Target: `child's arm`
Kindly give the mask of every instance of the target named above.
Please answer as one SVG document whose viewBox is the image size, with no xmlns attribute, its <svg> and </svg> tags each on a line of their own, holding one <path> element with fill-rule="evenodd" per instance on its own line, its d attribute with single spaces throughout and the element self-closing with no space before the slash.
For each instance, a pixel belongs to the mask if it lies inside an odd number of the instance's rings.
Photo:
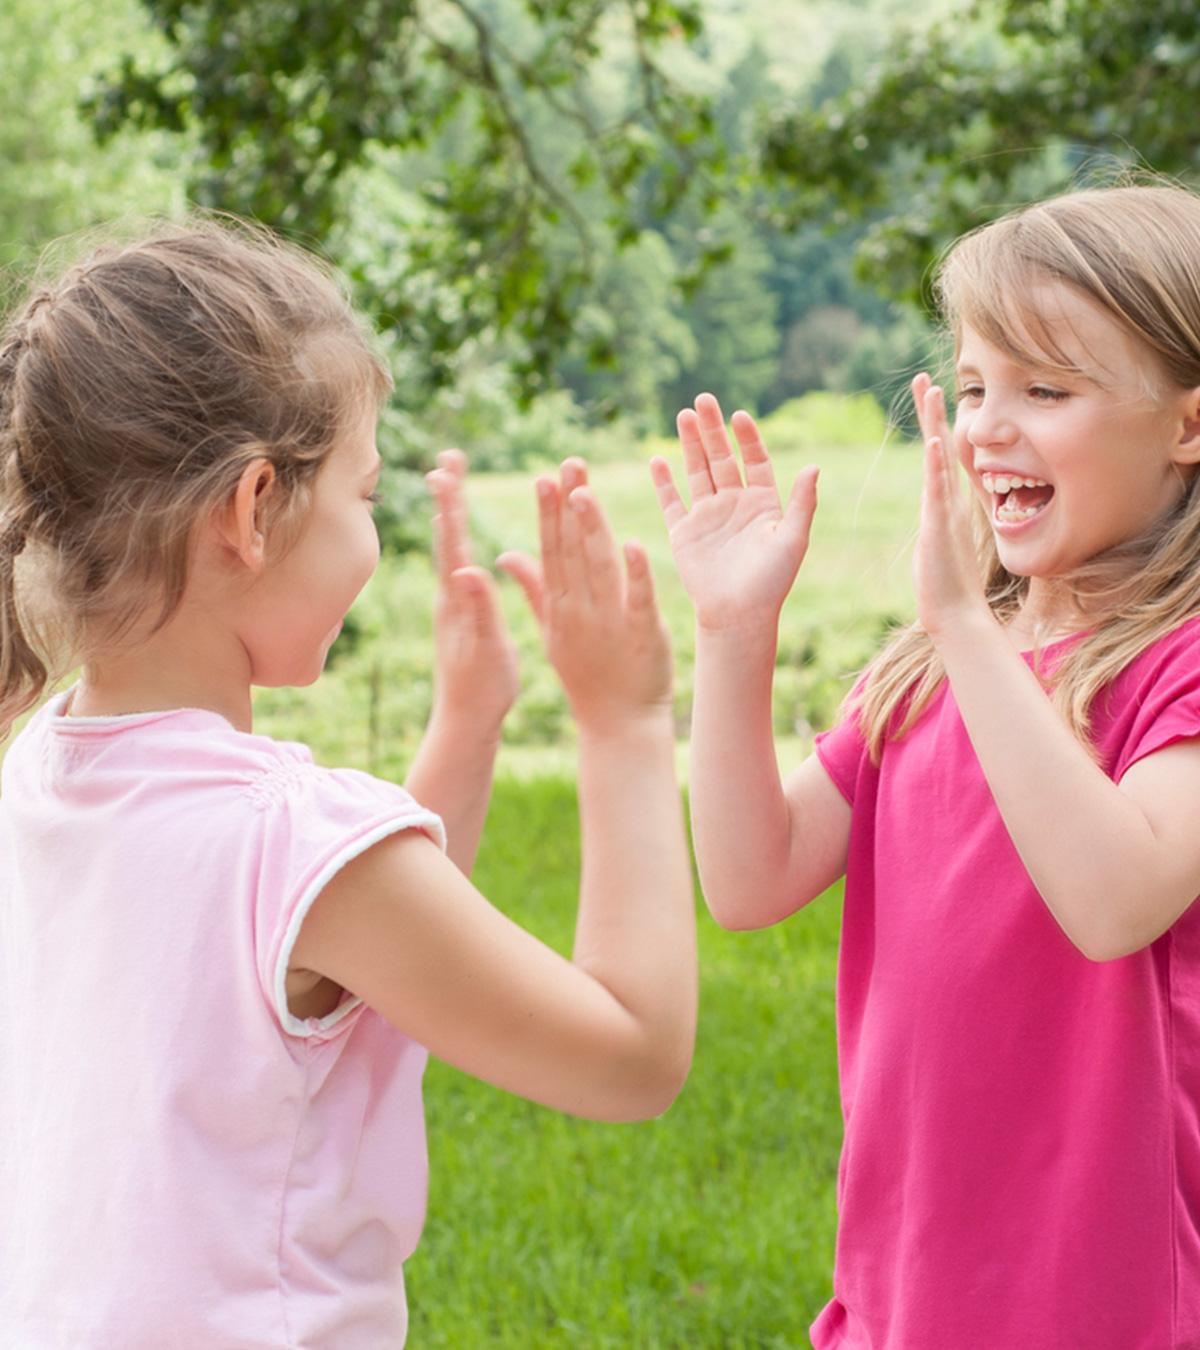
<svg viewBox="0 0 1200 1350">
<path fill-rule="evenodd" d="M 516 651 L 505 628 L 493 580 L 483 568 L 471 565 L 465 502 L 466 456 L 452 449 L 438 456 L 438 468 L 427 477 L 438 507 L 434 519 L 434 553 L 438 584 L 434 622 L 435 644 L 434 700 L 427 729 L 407 776 L 406 787 L 420 802 L 443 818 L 449 855 L 466 875 L 470 875 L 487 812 L 502 723 L 517 694 Z"/>
<path fill-rule="evenodd" d="M 583 865 L 574 960 L 565 960 L 497 911 L 429 841 L 411 831 L 391 837 L 368 849 L 331 879 L 304 920 L 291 960 L 348 988 L 437 1055 L 480 1078 L 558 1109 L 609 1120 L 660 1114 L 678 1093 L 690 1065 L 696 1017 L 694 902 L 674 761 L 669 642 L 654 602 L 648 563 L 642 550 L 627 547 L 627 578 L 600 509 L 585 488 L 574 491 L 570 506 L 554 481 L 542 481 L 538 493 L 545 576 L 529 558 L 505 560 L 532 599 L 579 725 Z"/>
<path fill-rule="evenodd" d="M 771 702 L 779 614 L 806 551 L 816 500 L 816 469 L 808 468 L 798 476 L 785 510 L 781 511 L 772 466 L 751 417 L 737 412 L 732 420 L 746 469 L 743 483 L 716 400 L 706 393 L 678 418 L 692 505 L 689 511 L 680 499 L 665 460 L 652 460 L 652 471 L 676 563 L 696 611 L 696 648 L 691 743 L 690 799 L 694 842 L 705 900 L 716 921 L 729 928 L 752 928 L 774 923 L 817 896 L 845 870 L 850 821 L 849 807 L 815 756 L 781 783 L 774 753 Z"/>
<path fill-rule="evenodd" d="M 1134 764 L 1117 784 L 1092 760 L 1054 708 L 1034 674 L 992 614 L 979 585 L 959 478 L 948 449 L 951 443 L 941 391 L 920 375 L 913 386 L 926 443 L 925 482 L 921 527 L 915 562 L 919 618 L 942 655 L 955 700 L 1000 814 L 1034 884 L 1067 937 L 1091 960 L 1115 959 L 1147 946 L 1169 928 L 1200 892 L 1200 831 L 1195 827 L 1200 793 L 1200 741 L 1185 741 L 1148 755 Z"/>
</svg>

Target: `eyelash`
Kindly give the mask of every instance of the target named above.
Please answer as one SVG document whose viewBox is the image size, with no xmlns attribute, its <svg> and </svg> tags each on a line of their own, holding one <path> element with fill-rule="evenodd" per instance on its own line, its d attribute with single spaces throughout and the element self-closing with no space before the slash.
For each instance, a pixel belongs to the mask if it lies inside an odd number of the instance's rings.
<svg viewBox="0 0 1200 1350">
<path fill-rule="evenodd" d="M 1063 401 L 1070 397 L 1069 391 L 1054 389 L 1044 386 L 1030 386 L 1027 392 L 1038 401 L 1054 403 Z M 981 398 L 983 390 L 977 386 L 969 386 L 958 391 L 955 398 L 959 401 Z"/>
<path fill-rule="evenodd" d="M 384 496 L 382 492 L 377 490 L 369 494 L 367 498 L 368 502 L 374 505 L 382 504 L 384 501 Z"/>
</svg>

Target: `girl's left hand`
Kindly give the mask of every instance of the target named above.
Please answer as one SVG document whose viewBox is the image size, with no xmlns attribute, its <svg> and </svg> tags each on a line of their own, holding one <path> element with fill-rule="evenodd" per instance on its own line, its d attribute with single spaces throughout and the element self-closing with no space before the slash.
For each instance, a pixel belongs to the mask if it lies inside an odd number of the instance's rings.
<svg viewBox="0 0 1200 1350">
<path fill-rule="evenodd" d="M 434 620 L 435 661 L 434 682 L 434 714 L 451 717 L 464 734 L 495 738 L 518 693 L 518 667 L 516 649 L 503 620 L 496 583 L 485 569 L 472 563 L 468 532 L 465 493 L 467 458 L 460 450 L 443 450 L 437 457 L 438 467 L 426 476 L 437 507 L 433 520 L 434 558 L 438 581 Z"/>
<path fill-rule="evenodd" d="M 914 403 L 925 447 L 923 491 L 919 534 L 914 555 L 914 577 L 919 622 L 936 642 L 939 634 L 964 617 L 990 613 L 979 574 L 976 552 L 972 539 L 968 504 L 959 479 L 958 467 L 954 460 L 952 433 L 947 420 L 943 391 L 923 372 L 912 381 Z"/>
</svg>

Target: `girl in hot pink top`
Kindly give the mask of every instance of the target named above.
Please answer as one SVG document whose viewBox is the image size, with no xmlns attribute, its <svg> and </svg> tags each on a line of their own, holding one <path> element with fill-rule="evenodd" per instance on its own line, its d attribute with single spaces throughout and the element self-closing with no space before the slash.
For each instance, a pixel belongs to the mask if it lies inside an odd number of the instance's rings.
<svg viewBox="0 0 1200 1350">
<path fill-rule="evenodd" d="M 692 502 L 686 509 L 662 460 L 652 466 L 677 563 L 698 615 L 690 807 L 702 883 L 713 916 L 730 929 L 774 924 L 846 877 L 838 992 L 840 1084 L 845 1125 L 833 1298 L 810 1329 L 816 1350 L 1193 1350 L 1200 1345 L 1200 906 L 1200 451 L 1200 198 L 1158 185 L 1076 192 L 1015 213 L 960 240 L 941 267 L 938 288 L 956 352 L 957 417 L 949 426 L 940 390 L 923 374 L 913 384 L 925 445 L 925 486 L 915 558 L 917 622 L 894 637 L 855 686 L 841 722 L 784 783 L 774 767 L 769 706 L 778 614 L 807 548 L 817 472 L 805 469 L 781 511 L 770 463 L 750 417 L 734 414 L 740 469 L 714 398 L 703 394 L 679 419 Z"/>
<path fill-rule="evenodd" d="M 490 576 L 467 557 L 462 455 L 449 451 L 430 478 L 438 502 L 435 709 L 405 789 L 355 771 L 319 768 L 305 747 L 252 734 L 250 687 L 313 683 L 350 605 L 378 563 L 376 418 L 391 381 L 336 283 L 314 260 L 252 229 L 196 221 L 94 255 L 30 298 L 0 332 L 0 735 L 68 668 L 81 667 L 78 681 L 43 704 L 6 751 L 0 798 L 0 1345 L 41 1350 L 388 1350 L 406 1339 L 403 1264 L 421 1233 L 427 1182 L 420 1082 L 428 1050 L 508 1090 L 577 1115 L 629 1120 L 665 1111 L 689 1069 L 695 1022 L 694 918 L 688 859 L 674 768 L 670 650 L 640 546 L 620 554 L 577 460 L 538 484 L 542 558 L 503 558 L 530 598 L 578 722 L 584 861 L 574 960 L 565 960 L 497 912 L 467 880 L 487 806 L 498 729 L 515 693 L 515 665 Z"/>
</svg>

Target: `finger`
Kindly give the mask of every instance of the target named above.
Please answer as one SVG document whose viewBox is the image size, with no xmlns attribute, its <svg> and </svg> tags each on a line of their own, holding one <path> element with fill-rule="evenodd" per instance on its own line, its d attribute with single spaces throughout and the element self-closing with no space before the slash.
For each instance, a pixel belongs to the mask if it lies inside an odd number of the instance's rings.
<svg viewBox="0 0 1200 1350">
<path fill-rule="evenodd" d="M 922 439 L 927 441 L 932 432 L 932 428 L 927 425 L 925 413 L 925 398 L 927 390 L 931 387 L 932 382 L 927 372 L 922 371 L 913 378 L 911 385 L 913 401 Z"/>
<path fill-rule="evenodd" d="M 668 531 L 680 520 L 686 516 L 686 508 L 675 486 L 670 467 L 665 459 L 656 455 L 650 461 L 650 469 L 651 477 L 656 489 L 657 497 Z"/>
<path fill-rule="evenodd" d="M 583 532 L 578 513 L 569 505 L 569 493 L 564 484 L 560 488 L 559 510 L 561 555 L 564 584 L 564 592 L 579 597 L 587 597 L 590 591 L 583 539 Z M 568 471 L 569 460 L 563 464 L 563 476 L 569 482 L 574 480 L 576 473 Z"/>
<path fill-rule="evenodd" d="M 748 413 L 739 410 L 732 415 L 731 423 L 742 455 L 747 485 L 777 489 L 773 468 L 754 419 Z"/>
<path fill-rule="evenodd" d="M 912 381 L 912 405 L 917 412 L 917 423 L 921 429 L 921 440 L 929 440 L 929 436 L 937 436 L 937 426 L 930 416 L 929 399 L 929 391 L 935 386 L 927 371 L 923 370 Z"/>
<path fill-rule="evenodd" d="M 589 590 L 594 601 L 601 606 L 616 607 L 622 603 L 622 578 L 618 563 L 617 543 L 606 516 L 594 495 L 587 487 L 578 487 L 570 494 L 569 504 L 576 517 L 580 530 Z"/>
<path fill-rule="evenodd" d="M 941 463 L 945 489 L 951 498 L 956 497 L 958 484 L 954 469 L 947 451 L 950 441 L 946 421 L 944 400 L 942 391 L 938 386 L 930 385 L 926 390 L 923 401 L 926 423 L 930 428 L 930 439 L 939 442 L 939 459 Z"/>
<path fill-rule="evenodd" d="M 545 582 L 542 566 L 533 558 L 526 554 L 515 551 L 507 551 L 496 558 L 497 566 L 516 581 L 521 587 L 533 613 L 540 623 L 544 616 Z"/>
<path fill-rule="evenodd" d="M 461 481 L 465 481 L 468 467 L 468 460 L 464 452 L 456 448 L 448 448 L 438 453 L 436 460 L 439 467 L 453 474 Z"/>
<path fill-rule="evenodd" d="M 948 450 L 954 442 L 949 424 L 944 391 L 941 386 L 934 385 L 927 399 L 932 399 L 932 411 L 933 433 L 942 439 Z"/>
<path fill-rule="evenodd" d="M 540 545 L 545 594 L 549 596 L 561 595 L 566 590 L 566 577 L 562 554 L 559 491 L 557 482 L 549 477 L 541 477 L 536 482 Z"/>
<path fill-rule="evenodd" d="M 685 471 L 692 503 L 715 492 L 702 442 L 699 419 L 693 409 L 684 409 L 677 415 L 676 424 L 683 452 Z"/>
<path fill-rule="evenodd" d="M 626 567 L 627 585 L 626 604 L 631 620 L 640 627 L 654 627 L 658 622 L 658 613 L 655 598 L 652 570 L 645 549 L 638 541 L 630 540 L 625 543 L 623 549 Z"/>
<path fill-rule="evenodd" d="M 560 482 L 563 501 L 566 501 L 575 488 L 587 483 L 587 467 L 586 462 L 577 456 L 572 456 L 563 461 L 560 467 Z"/>
<path fill-rule="evenodd" d="M 811 528 L 817 505 L 817 484 L 819 468 L 809 465 L 802 470 L 793 484 L 780 527 L 784 533 L 790 546 L 802 560 L 807 551 L 811 533 Z"/>
<path fill-rule="evenodd" d="M 924 484 L 924 499 L 930 511 L 940 519 L 945 519 L 949 502 L 948 477 L 943 444 L 939 437 L 931 436 L 925 443 Z"/>
<path fill-rule="evenodd" d="M 711 479 L 717 490 L 742 487 L 742 480 L 727 433 L 723 416 L 717 399 L 709 393 L 703 393 L 695 400 L 695 409 L 699 421 L 702 444 L 706 455 Z"/>
<path fill-rule="evenodd" d="M 436 526 L 439 570 L 439 577 L 445 584 L 453 570 L 471 563 L 465 499 L 462 489 L 462 480 L 453 469 L 440 467 L 427 475 L 427 481 L 434 496 L 440 518 Z"/>
<path fill-rule="evenodd" d="M 499 599 L 494 580 L 485 569 L 472 565 L 456 570 L 451 577 L 451 589 L 466 609 L 476 633 L 482 637 L 497 631 L 500 626 Z"/>
</svg>

